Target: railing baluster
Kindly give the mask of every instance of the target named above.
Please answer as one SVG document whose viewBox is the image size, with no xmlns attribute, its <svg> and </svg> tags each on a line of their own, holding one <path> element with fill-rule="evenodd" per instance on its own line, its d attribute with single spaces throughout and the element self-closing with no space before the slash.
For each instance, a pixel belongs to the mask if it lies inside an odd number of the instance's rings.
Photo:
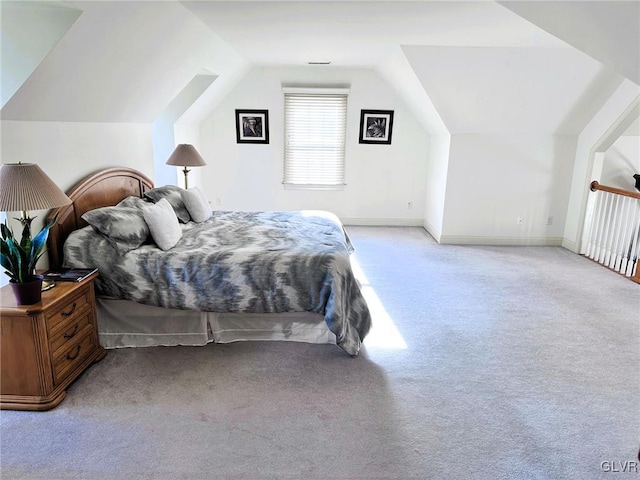
<svg viewBox="0 0 640 480">
<path fill-rule="evenodd" d="M 610 234 L 610 241 L 608 242 L 609 248 L 605 265 L 610 268 L 613 268 L 618 254 L 618 243 L 621 227 L 620 223 L 622 218 L 621 213 L 621 197 L 615 194 L 612 222 Z"/>
<path fill-rule="evenodd" d="M 631 232 L 631 227 L 633 224 L 633 213 L 632 209 L 633 205 L 633 200 L 628 197 L 623 197 L 621 213 L 622 225 L 620 229 L 619 241 L 617 250 L 618 254 L 613 268 L 618 272 L 623 273 L 626 271 L 627 259 L 627 239 L 630 238 Z"/>
<path fill-rule="evenodd" d="M 598 243 L 598 251 L 595 260 L 600 263 L 602 263 L 605 256 L 606 250 L 606 241 L 609 229 L 611 212 L 612 196 L 606 192 L 602 192 L 605 196 L 605 207 L 602 226 Z"/>
<path fill-rule="evenodd" d="M 595 254 L 596 248 L 596 244 L 595 239 L 599 231 L 602 213 L 603 205 L 603 195 L 598 191 L 594 192 L 596 196 L 592 219 L 591 220 L 590 230 L 587 243 L 586 254 L 587 257 L 593 259 Z"/>
<path fill-rule="evenodd" d="M 635 282 L 640 283 L 640 272 L 638 267 L 640 251 L 640 193 L 632 192 L 613 187 L 602 186 L 592 181 L 591 188 L 595 195 L 593 211 L 590 219 L 589 232 L 586 242 L 585 255 L 593 260 L 614 271 L 631 278 Z"/>
<path fill-rule="evenodd" d="M 618 196 L 611 194 L 610 209 L 609 215 L 607 219 L 607 232 L 604 243 L 605 247 L 604 257 L 602 259 L 602 264 L 605 266 L 609 266 L 609 263 L 612 252 L 612 247 L 611 249 L 616 224 L 617 208 L 618 201 Z"/>
<path fill-rule="evenodd" d="M 635 227 L 632 232 L 632 236 L 629 251 L 630 249 L 629 259 L 626 272 L 627 276 L 633 277 L 637 270 L 639 248 L 638 247 L 638 242 L 640 234 L 640 208 L 638 208 L 638 202 L 636 202 L 636 206 L 634 214 L 634 225 Z"/>
</svg>

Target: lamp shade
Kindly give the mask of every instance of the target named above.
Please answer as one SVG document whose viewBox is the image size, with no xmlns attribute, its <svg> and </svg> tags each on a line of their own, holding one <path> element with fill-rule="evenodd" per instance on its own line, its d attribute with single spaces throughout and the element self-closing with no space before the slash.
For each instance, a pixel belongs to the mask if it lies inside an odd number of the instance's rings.
<svg viewBox="0 0 640 480">
<path fill-rule="evenodd" d="M 0 211 L 8 212 L 13 211 L 44 210 L 71 204 L 71 200 L 44 172 L 37 164 L 18 163 L 16 164 L 3 164 L 0 170 Z"/>
<path fill-rule="evenodd" d="M 179 144 L 175 149 L 169 158 L 166 163 L 167 165 L 188 167 L 186 166 L 205 166 L 206 162 L 197 151 L 193 145 L 187 144 Z"/>
</svg>

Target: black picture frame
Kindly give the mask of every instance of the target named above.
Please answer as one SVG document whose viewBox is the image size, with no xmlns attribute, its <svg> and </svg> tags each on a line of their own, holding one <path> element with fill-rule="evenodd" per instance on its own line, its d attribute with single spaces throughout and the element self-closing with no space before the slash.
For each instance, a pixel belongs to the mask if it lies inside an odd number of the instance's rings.
<svg viewBox="0 0 640 480">
<path fill-rule="evenodd" d="M 268 110 L 252 109 L 236 109 L 235 112 L 237 143 L 250 144 L 269 144 L 269 127 Z"/>
<path fill-rule="evenodd" d="M 364 144 L 381 144 L 390 145 L 392 137 L 394 113 L 394 110 L 361 110 L 359 143 Z"/>
</svg>

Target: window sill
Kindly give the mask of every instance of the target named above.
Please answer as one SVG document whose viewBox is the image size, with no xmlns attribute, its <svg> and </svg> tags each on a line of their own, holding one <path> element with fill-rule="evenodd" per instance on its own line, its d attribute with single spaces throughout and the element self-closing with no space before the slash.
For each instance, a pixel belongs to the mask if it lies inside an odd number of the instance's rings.
<svg viewBox="0 0 640 480">
<path fill-rule="evenodd" d="M 326 190 L 331 191 L 344 190 L 346 184 L 332 185 L 325 185 L 303 184 L 295 184 L 283 183 L 285 190 Z"/>
</svg>

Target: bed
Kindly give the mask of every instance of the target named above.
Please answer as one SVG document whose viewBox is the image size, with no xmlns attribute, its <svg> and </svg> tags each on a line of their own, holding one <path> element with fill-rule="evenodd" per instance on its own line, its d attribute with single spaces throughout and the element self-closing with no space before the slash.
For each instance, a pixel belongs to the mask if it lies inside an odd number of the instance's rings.
<svg viewBox="0 0 640 480">
<path fill-rule="evenodd" d="M 182 219 L 178 242 L 163 251 L 163 240 L 154 236 L 141 243 L 123 246 L 94 222 L 96 213 L 121 209 L 158 210 L 163 202 L 156 195 L 166 187 L 155 188 L 152 181 L 142 173 L 128 168 L 110 168 L 88 176 L 67 192 L 73 203 L 49 214 L 58 213 L 58 220 L 49 235 L 50 267 L 98 267 L 100 275 L 96 281 L 99 337 L 104 348 L 174 345 L 202 345 L 212 342 L 224 343 L 246 340 L 280 340 L 336 344 L 351 356 L 356 356 L 371 325 L 370 313 L 352 271 L 349 257 L 353 246 L 337 217 L 325 211 L 272 212 L 213 211 L 207 220 Z M 184 213 L 172 202 L 177 217 Z M 176 187 L 171 187 L 173 197 L 165 197 L 174 201 Z M 134 226 L 137 220 L 125 224 Z"/>
</svg>

